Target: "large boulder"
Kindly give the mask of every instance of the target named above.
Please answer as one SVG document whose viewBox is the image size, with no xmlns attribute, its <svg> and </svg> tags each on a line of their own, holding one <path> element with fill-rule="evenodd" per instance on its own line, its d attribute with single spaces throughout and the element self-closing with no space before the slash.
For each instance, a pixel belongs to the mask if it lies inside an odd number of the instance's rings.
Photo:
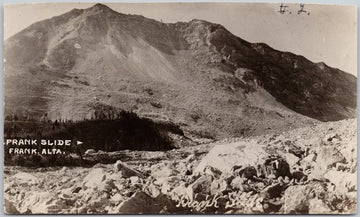
<svg viewBox="0 0 360 217">
<path fill-rule="evenodd" d="M 279 156 L 280 156 L 284 159 L 285 159 L 288 164 L 289 164 L 290 168 L 293 168 L 298 166 L 298 162 L 299 162 L 301 158 L 298 157 L 291 153 L 285 152 L 280 151 L 279 153 L 278 151 Z"/>
<path fill-rule="evenodd" d="M 310 206 L 311 199 L 323 200 L 322 201 L 326 200 L 327 194 L 326 190 L 326 186 L 322 183 L 318 182 L 314 182 L 307 185 L 298 185 L 290 186 L 285 190 L 283 198 L 284 203 L 283 208 L 284 214 L 323 214 L 322 210 L 329 210 L 329 206 L 324 203 L 316 203 L 319 209 L 317 210 Z"/>
<path fill-rule="evenodd" d="M 314 163 L 312 165 L 313 169 L 311 170 L 311 174 L 309 175 L 309 179 L 323 179 L 324 174 L 330 169 L 334 167 L 339 163 L 346 163 L 346 159 L 336 146 L 332 145 L 329 145 L 325 146 L 320 146 L 316 148 L 316 159 Z"/>
<path fill-rule="evenodd" d="M 334 146 L 321 146 L 323 147 L 318 147 L 316 151 L 317 155 L 317 159 L 316 160 L 317 164 L 319 164 L 323 167 L 329 168 L 330 167 L 334 167 L 336 164 L 337 163 L 341 162 L 344 163 L 346 162 L 346 159 L 343 154 L 339 151 L 338 147 Z"/>
<path fill-rule="evenodd" d="M 94 168 L 96 169 L 92 169 L 89 173 L 84 179 L 83 182 L 83 186 L 86 188 L 97 188 L 101 186 L 106 179 L 106 172 L 101 168 Z"/>
<path fill-rule="evenodd" d="M 255 167 L 253 166 L 249 166 L 242 168 L 240 165 L 238 169 L 236 165 L 232 170 L 234 176 L 239 176 L 246 179 L 252 179 L 257 176 L 257 171 Z"/>
<path fill-rule="evenodd" d="M 197 193 L 210 194 L 211 192 L 211 186 L 213 181 L 213 177 L 208 175 L 203 175 L 205 176 L 202 176 L 189 186 L 192 188 L 192 189 L 195 195 Z"/>
<path fill-rule="evenodd" d="M 294 142 L 293 142 L 289 140 L 285 141 L 284 140 L 283 144 L 285 151 L 294 155 L 299 158 L 303 158 L 302 157 L 305 152 L 301 147 L 295 145 Z"/>
<path fill-rule="evenodd" d="M 262 192 L 265 193 L 267 199 L 269 199 L 281 197 L 284 191 L 287 187 L 287 185 L 283 183 L 277 183 L 270 185 L 263 189 Z"/>
<path fill-rule="evenodd" d="M 312 152 L 310 153 L 299 162 L 301 168 L 304 170 L 312 168 L 316 165 L 317 154 L 316 152 Z"/>
<path fill-rule="evenodd" d="M 310 214 L 328 214 L 332 213 L 332 211 L 326 204 L 323 200 L 316 198 L 312 198 L 314 199 L 310 199 L 308 203 L 309 203 L 308 212 Z"/>
<path fill-rule="evenodd" d="M 159 179 L 168 178 L 168 177 L 177 175 L 179 172 L 173 164 L 172 162 L 166 162 L 162 163 L 156 164 L 151 167 L 151 176 L 157 179 Z"/>
<path fill-rule="evenodd" d="M 284 159 L 280 157 L 274 156 L 275 157 L 271 157 L 267 158 L 263 164 L 258 165 L 258 170 L 259 176 L 269 178 L 274 178 L 283 177 L 285 178 L 286 176 L 289 177 L 291 176 L 289 164 Z"/>
<path fill-rule="evenodd" d="M 335 133 L 331 133 L 326 135 L 325 136 L 323 139 L 323 143 L 339 143 L 337 142 L 341 141 L 341 138 L 339 134 Z"/>
<path fill-rule="evenodd" d="M 127 200 L 123 202 L 117 207 L 118 211 L 117 213 L 120 214 L 157 214 L 174 213 L 176 212 L 177 214 L 181 213 L 181 209 L 176 207 L 176 203 L 170 199 L 165 195 L 161 194 L 154 198 L 145 193 L 141 191 L 140 192 L 136 192 L 132 197 Z"/>
<path fill-rule="evenodd" d="M 236 190 L 243 189 L 243 184 L 244 186 L 245 179 L 239 176 L 236 177 L 231 181 L 230 186 L 234 189 L 238 189 Z"/>
<path fill-rule="evenodd" d="M 192 199 L 193 195 L 193 192 L 191 187 L 187 187 L 185 183 L 181 183 L 176 187 L 168 194 L 171 198 L 171 199 L 175 201 L 179 201 L 182 199 L 180 198 Z"/>
<path fill-rule="evenodd" d="M 6 199 L 4 201 L 4 210 L 5 214 L 21 214 L 17 209 L 15 205 Z"/>
<path fill-rule="evenodd" d="M 213 148 L 201 161 L 197 167 L 196 167 L 194 172 L 203 172 L 207 166 L 213 167 L 224 173 L 231 173 L 234 165 L 255 166 L 260 163 L 264 162 L 264 160 L 268 154 L 266 152 L 261 145 L 254 140 L 252 140 L 248 142 L 237 142 L 228 144 L 218 145 Z"/>
<path fill-rule="evenodd" d="M 143 174 L 142 174 L 138 171 L 134 169 L 133 169 L 125 163 L 121 162 L 123 161 L 118 160 L 114 165 L 114 167 L 115 171 L 121 173 L 121 174 L 123 178 L 129 178 L 133 176 L 137 176 L 143 178 L 145 178 Z"/>
<path fill-rule="evenodd" d="M 39 183 L 39 179 L 33 175 L 29 173 L 23 172 L 19 172 L 12 176 L 11 178 L 17 180 L 17 182 L 21 184 L 23 186 L 33 185 Z"/>
<path fill-rule="evenodd" d="M 219 195 L 226 191 L 228 188 L 228 184 L 226 180 L 224 179 L 217 179 L 212 182 L 210 187 L 210 191 L 212 195 L 217 195 L 217 194 Z"/>
<path fill-rule="evenodd" d="M 338 193 L 343 194 L 345 194 L 349 192 L 356 192 L 357 190 L 357 174 L 355 173 L 347 173 L 339 171 L 331 170 L 324 174 L 324 178 L 329 180 L 329 181 L 335 185 L 335 189 Z"/>
<path fill-rule="evenodd" d="M 352 172 L 356 172 L 357 170 L 357 137 L 355 136 L 346 141 L 344 141 L 342 145 L 338 148 L 341 153 L 346 159 L 347 164 L 346 167 L 347 167 L 346 169 Z"/>
<path fill-rule="evenodd" d="M 213 177 L 214 178 L 218 178 L 222 175 L 222 171 L 221 171 L 218 169 L 208 165 L 204 167 L 203 171 L 199 171 L 201 172 L 201 175 L 208 175 Z"/>
<path fill-rule="evenodd" d="M 159 185 L 160 187 L 161 185 L 161 191 L 163 194 L 167 194 L 169 192 L 177 186 L 179 185 L 180 180 L 178 176 L 172 176 L 165 178 L 156 180 L 154 183 Z"/>
<path fill-rule="evenodd" d="M 32 192 L 31 195 L 27 196 L 21 203 L 18 207 L 20 212 L 23 213 L 30 211 L 32 215 L 33 214 L 53 214 L 61 212 L 63 209 L 67 208 L 66 203 L 59 198 L 58 198 L 55 192 Z"/>
<path fill-rule="evenodd" d="M 87 149 L 84 154 L 85 155 L 89 155 L 94 154 L 97 152 L 93 149 Z"/>
<path fill-rule="evenodd" d="M 144 192 L 153 197 L 157 197 L 161 192 L 161 190 L 158 186 L 151 182 L 147 183 L 146 184 L 144 187 Z"/>
</svg>

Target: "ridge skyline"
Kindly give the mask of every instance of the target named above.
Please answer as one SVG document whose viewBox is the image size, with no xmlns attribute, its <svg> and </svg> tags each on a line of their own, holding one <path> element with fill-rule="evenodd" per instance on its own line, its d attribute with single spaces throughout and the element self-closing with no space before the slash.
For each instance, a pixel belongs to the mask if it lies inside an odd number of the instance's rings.
<svg viewBox="0 0 360 217">
<path fill-rule="evenodd" d="M 356 52 L 356 40 L 344 39 L 339 38 L 350 34 L 339 34 L 340 30 L 349 31 L 356 31 L 356 25 L 354 29 L 351 24 L 342 22 L 342 18 L 338 21 L 330 20 L 328 21 L 334 23 L 332 27 L 327 24 L 322 26 L 317 23 L 325 20 L 316 21 L 316 18 L 302 17 L 306 20 L 303 25 L 293 17 L 285 16 L 281 17 L 276 11 L 279 5 L 274 3 L 264 4 L 255 4 L 261 14 L 272 12 L 275 14 L 266 15 L 263 17 L 270 17 L 265 21 L 254 21 L 253 17 L 255 12 L 246 10 L 249 4 L 255 3 L 192 3 L 194 9 L 205 6 L 206 9 L 201 10 L 195 14 L 193 9 L 189 8 L 188 4 L 181 4 L 175 3 L 144 4 L 138 3 L 101 3 L 101 4 L 118 13 L 127 14 L 135 14 L 166 23 L 187 22 L 194 20 L 203 20 L 214 23 L 219 23 L 235 35 L 243 39 L 252 43 L 265 43 L 275 49 L 282 51 L 288 51 L 305 57 L 313 62 L 324 62 L 331 67 L 340 69 L 349 73 L 357 77 Z M 42 17 L 32 17 L 29 12 L 33 13 L 31 9 L 24 7 L 24 10 L 12 11 L 10 5 L 6 5 L 7 11 L 4 15 L 5 24 L 8 19 L 13 19 L 20 14 L 27 17 L 25 24 L 15 24 L 9 27 L 5 25 L 4 32 L 4 40 L 15 34 L 32 20 L 38 21 L 59 15 L 74 8 L 84 9 L 96 5 L 96 3 L 83 3 L 75 4 L 69 3 L 59 4 L 58 8 L 52 10 L 52 4 L 45 5 L 40 3 L 31 6 L 37 7 L 41 11 L 47 8 L 49 16 L 42 13 Z M 349 16 L 344 12 L 351 11 L 351 7 L 343 6 L 340 11 L 332 11 L 332 7 L 328 5 L 321 5 L 330 9 L 325 10 L 340 15 Z M 211 13 L 215 7 L 220 13 L 226 9 L 229 13 L 228 19 L 216 14 L 211 18 Z M 283 38 L 289 38 L 288 33 L 282 34 L 280 30 L 290 28 L 293 40 L 289 41 Z M 243 18 L 248 16 L 253 24 L 244 24 L 244 19 L 239 19 L 237 24 L 233 22 L 239 18 Z M 314 12 L 311 16 L 315 16 L 315 10 L 319 10 L 318 5 L 314 5 L 306 4 Z M 234 16 L 232 7 L 241 12 L 240 15 Z M 278 23 L 277 27 L 271 28 L 271 23 Z M 172 11 L 173 8 L 173 14 L 166 14 L 162 11 Z M 310 31 L 301 31 L 305 25 Z M 269 37 L 277 33 L 275 31 L 279 31 L 278 37 Z M 318 27 L 316 32 L 310 30 L 316 26 Z M 326 35 L 325 39 L 320 33 L 325 31 Z M 297 4 L 288 4 L 293 7 L 298 7 Z M 337 32 L 334 30 L 336 26 L 340 28 Z M 314 22 L 314 27 L 308 25 Z M 269 32 L 266 34 L 261 34 L 265 31 Z M 327 32 L 332 31 L 331 36 Z M 301 38 L 309 40 L 302 40 Z M 314 36 L 319 33 L 320 35 Z"/>
</svg>

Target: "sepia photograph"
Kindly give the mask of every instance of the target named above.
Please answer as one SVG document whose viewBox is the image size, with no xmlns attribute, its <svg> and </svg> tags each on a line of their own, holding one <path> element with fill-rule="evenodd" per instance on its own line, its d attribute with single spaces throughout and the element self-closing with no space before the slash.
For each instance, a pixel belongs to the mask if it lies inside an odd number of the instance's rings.
<svg viewBox="0 0 360 217">
<path fill-rule="evenodd" d="M 4 67 L 3 71 L 4 117 L 4 162 L 3 181 L 4 213 L 9 214 L 355 214 L 357 210 L 357 43 L 358 22 L 357 6 L 291 3 L 227 3 L 221 2 L 113 3 L 33 3 L 4 5 Z"/>
</svg>

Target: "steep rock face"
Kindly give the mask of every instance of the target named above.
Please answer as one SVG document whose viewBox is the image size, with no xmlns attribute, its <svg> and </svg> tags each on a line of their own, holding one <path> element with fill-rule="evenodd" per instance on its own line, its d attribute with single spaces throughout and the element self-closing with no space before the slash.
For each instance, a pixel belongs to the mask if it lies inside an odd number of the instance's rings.
<svg viewBox="0 0 360 217">
<path fill-rule="evenodd" d="M 209 23 L 205 21 L 195 20 L 182 26 L 185 30 L 184 36 L 189 43 L 194 45 L 193 49 L 201 50 L 204 45 L 209 48 L 200 54 L 207 57 L 210 52 L 216 59 L 211 62 L 220 62 L 225 71 L 233 73 L 244 68 L 252 70 L 247 73 L 242 75 L 244 79 L 252 79 L 256 78 L 260 85 L 280 102 L 289 108 L 297 112 L 310 117 L 324 121 L 332 121 L 356 116 L 356 78 L 349 74 L 345 73 L 338 69 L 331 68 L 322 62 L 318 63 L 313 63 L 305 58 L 291 53 L 278 51 L 265 44 L 259 43 L 252 44 L 241 39 L 233 35 L 223 27 L 221 25 Z"/>
<path fill-rule="evenodd" d="M 32 25 L 5 41 L 5 115 L 14 114 L 39 118 L 45 114 L 51 119 L 70 119 L 77 120 L 92 117 L 94 110 L 109 107 L 114 107 L 133 111 L 142 116 L 174 122 L 197 137 L 218 138 L 274 132 L 293 127 L 298 127 L 314 122 L 312 118 L 324 121 L 355 117 L 356 109 L 356 78 L 339 70 L 331 68 L 323 64 L 315 64 L 302 57 L 289 53 L 277 51 L 263 44 L 252 44 L 235 36 L 220 25 L 198 20 L 168 24 L 136 15 L 127 15 L 118 13 L 103 5 L 99 4 L 84 10 L 75 9 L 67 13 Z"/>
</svg>

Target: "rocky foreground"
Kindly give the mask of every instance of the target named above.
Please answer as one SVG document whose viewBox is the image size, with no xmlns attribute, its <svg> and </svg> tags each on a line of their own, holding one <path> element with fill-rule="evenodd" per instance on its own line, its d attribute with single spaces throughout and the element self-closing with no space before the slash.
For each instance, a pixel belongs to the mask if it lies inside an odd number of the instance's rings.
<svg viewBox="0 0 360 217">
<path fill-rule="evenodd" d="M 74 214 L 99 213 L 154 213 L 181 213 L 271 213 L 282 214 L 297 213 L 322 214 L 355 213 L 357 199 L 357 134 L 356 119 L 325 123 L 277 134 L 235 139 L 162 152 L 147 152 L 127 151 L 107 153 L 100 151 L 88 150 L 85 155 L 86 159 L 115 158 L 119 160 L 114 164 L 98 164 L 91 168 L 70 167 L 56 168 L 44 168 L 4 167 L 4 182 L 5 212 L 13 214 L 68 213 Z"/>
</svg>

